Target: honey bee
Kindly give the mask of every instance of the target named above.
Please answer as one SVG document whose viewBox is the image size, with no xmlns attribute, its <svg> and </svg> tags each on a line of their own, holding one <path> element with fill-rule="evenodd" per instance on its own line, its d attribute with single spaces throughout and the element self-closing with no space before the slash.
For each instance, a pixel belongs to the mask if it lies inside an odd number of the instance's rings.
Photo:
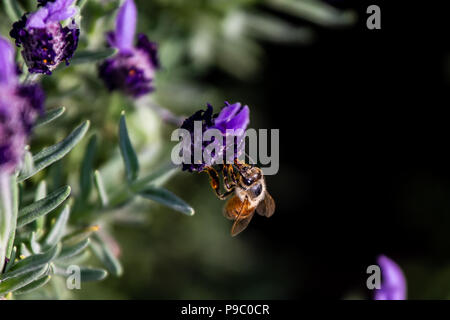
<svg viewBox="0 0 450 320">
<path fill-rule="evenodd" d="M 268 193 L 264 177 L 261 169 L 257 167 L 247 164 L 235 160 L 234 165 L 228 164 L 222 165 L 222 170 L 225 192 L 220 194 L 220 184 L 219 175 L 217 171 L 211 167 L 206 167 L 205 171 L 209 174 L 211 186 L 216 193 L 219 199 L 223 200 L 232 195 L 226 203 L 223 209 L 223 215 L 228 219 L 234 221 L 231 231 L 231 235 L 235 236 L 244 230 L 249 224 L 255 212 L 262 216 L 271 217 L 275 210 L 275 202 L 271 195 Z"/>
</svg>

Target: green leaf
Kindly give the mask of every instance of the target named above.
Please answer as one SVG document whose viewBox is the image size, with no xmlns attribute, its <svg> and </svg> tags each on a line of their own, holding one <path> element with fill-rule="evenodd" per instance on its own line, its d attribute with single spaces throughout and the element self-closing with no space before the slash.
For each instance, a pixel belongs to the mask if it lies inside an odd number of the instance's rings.
<svg viewBox="0 0 450 320">
<path fill-rule="evenodd" d="M 291 15 L 296 16 L 316 24 L 328 27 L 337 27 L 350 25 L 356 22 L 357 16 L 355 12 L 348 10 L 344 11 L 337 9 L 330 5 L 324 2 L 315 0 L 303 1 L 279 0 L 267 0 L 266 5 L 274 9 Z"/>
<path fill-rule="evenodd" d="M 119 127 L 119 143 L 120 149 L 125 166 L 128 181 L 133 181 L 137 178 L 139 169 L 139 164 L 137 156 L 135 151 L 131 143 L 128 133 L 125 117 L 125 113 L 123 111 L 120 118 Z"/>
<path fill-rule="evenodd" d="M 81 196 L 82 201 L 87 201 L 92 188 L 92 182 L 93 164 L 96 150 L 97 146 L 97 138 L 94 134 L 90 139 L 86 148 L 84 157 L 82 163 L 80 173 L 80 187 L 81 193 L 80 198 Z"/>
<path fill-rule="evenodd" d="M 57 259 L 57 261 L 64 260 L 70 258 L 71 258 L 76 255 L 83 251 L 89 244 L 91 239 L 87 238 L 89 239 L 85 239 L 78 243 L 74 245 L 64 245 Z"/>
<path fill-rule="evenodd" d="M 0 282 L 0 296 L 19 289 L 24 287 L 43 276 L 48 270 L 48 265 L 44 265 L 44 266 L 32 271 L 13 278 L 9 278 L 5 280 Z"/>
<path fill-rule="evenodd" d="M 14 291 L 14 295 L 19 295 L 29 293 L 40 288 L 44 286 L 50 281 L 51 277 L 50 275 L 46 275 L 40 278 L 21 288 Z"/>
<path fill-rule="evenodd" d="M 5 0 L 3 1 L 5 8 L 5 10 L 7 14 L 11 21 L 11 22 L 15 22 L 19 20 L 21 20 L 20 19 L 24 13 L 24 11 L 21 7 L 17 0 Z"/>
<path fill-rule="evenodd" d="M 94 235 L 94 240 L 90 245 L 94 253 L 99 259 L 111 274 L 115 276 L 120 276 L 123 274 L 123 270 L 122 266 L 120 262 L 114 255 L 109 247 L 106 242 L 97 235 Z"/>
<path fill-rule="evenodd" d="M 104 48 L 106 49 L 92 50 L 82 50 L 76 51 L 76 52 L 71 60 L 71 64 L 74 65 L 86 63 L 91 63 L 103 60 L 108 58 L 112 56 L 117 53 L 117 50 L 113 48 Z"/>
<path fill-rule="evenodd" d="M 42 180 L 39 184 L 36 191 L 34 200 L 35 202 L 40 200 L 46 197 L 47 195 L 47 185 L 45 180 Z M 38 236 L 42 235 L 45 223 L 45 216 L 42 216 L 34 221 L 33 230 L 37 232 Z"/>
<path fill-rule="evenodd" d="M 10 259 L 8 263 L 6 265 L 4 271 L 5 273 L 9 271 L 12 266 L 15 262 L 17 251 L 17 247 L 14 246 L 11 252 L 11 254 L 9 258 Z"/>
<path fill-rule="evenodd" d="M 139 193 L 143 197 L 152 200 L 173 209 L 189 216 L 193 216 L 195 212 L 194 209 L 181 199 L 171 192 L 161 187 L 149 186 Z"/>
<path fill-rule="evenodd" d="M 3 270 L 6 257 L 10 256 L 15 235 L 17 212 L 17 185 L 15 175 L 9 175 L 5 173 L 0 173 L 0 271 Z"/>
<path fill-rule="evenodd" d="M 34 170 L 31 172 L 21 173 L 18 179 L 20 183 L 22 181 L 27 179 L 48 166 L 64 157 L 67 153 L 71 151 L 79 141 L 83 138 L 87 131 L 89 127 L 89 121 L 86 121 L 72 131 L 65 139 L 58 143 L 50 147 L 44 149 L 38 153 L 33 157 L 34 163 Z"/>
<path fill-rule="evenodd" d="M 108 205 L 109 201 L 109 199 L 104 186 L 103 181 L 101 177 L 100 173 L 97 169 L 94 173 L 94 182 L 100 199 L 103 207 L 105 207 Z"/>
<path fill-rule="evenodd" d="M 41 252 L 41 246 L 37 240 L 36 233 L 37 232 L 31 232 L 30 237 L 29 243 L 33 254 L 37 254 Z"/>
<path fill-rule="evenodd" d="M 139 179 L 132 183 L 131 187 L 134 192 L 138 192 L 142 190 L 149 185 L 156 186 L 158 187 L 164 184 L 168 180 L 175 174 L 180 170 L 171 163 L 170 163 L 156 170 L 150 174 L 144 177 Z"/>
<path fill-rule="evenodd" d="M 68 235 L 64 237 L 63 238 L 63 244 L 66 245 L 72 245 L 82 241 L 90 237 L 93 233 L 94 232 L 98 231 L 99 227 L 97 226 L 91 226 L 78 230 L 77 230 Z"/>
<path fill-rule="evenodd" d="M 25 259 L 21 260 L 12 266 L 8 272 L 3 274 L 0 278 L 2 283 L 7 279 L 19 276 L 30 272 L 36 270 L 52 261 L 59 253 L 61 249 L 61 245 L 58 245 L 45 252 L 40 254 L 35 254 L 25 258 Z"/>
<path fill-rule="evenodd" d="M 32 174 L 35 170 L 33 157 L 31 153 L 28 149 L 28 146 L 26 151 L 25 149 L 25 151 L 23 163 L 20 169 L 22 175 L 25 175 Z"/>
<path fill-rule="evenodd" d="M 61 239 L 65 231 L 67 223 L 69 219 L 70 211 L 70 205 L 66 205 L 59 215 L 54 224 L 52 225 L 50 230 L 44 241 L 44 248 L 47 248 L 52 247 L 58 243 Z"/>
<path fill-rule="evenodd" d="M 80 12 L 81 10 L 85 5 L 87 2 L 87 0 L 78 0 L 76 1 L 76 5 L 79 9 L 80 7 Z"/>
<path fill-rule="evenodd" d="M 60 107 L 48 111 L 42 116 L 37 119 L 34 126 L 35 128 L 43 126 L 47 124 L 60 117 L 65 111 L 66 110 L 65 107 Z"/>
<path fill-rule="evenodd" d="M 70 194 L 71 190 L 70 186 L 65 186 L 55 191 L 43 199 L 33 203 L 31 205 L 27 206 L 19 211 L 19 217 L 17 220 L 17 227 L 21 227 L 35 220 L 40 217 L 45 215 L 53 210 L 59 206 Z"/>
<path fill-rule="evenodd" d="M 25 243 L 21 243 L 20 246 L 20 258 L 26 257 L 31 255 L 32 254 L 27 247 Z"/>
<path fill-rule="evenodd" d="M 80 269 L 81 273 L 81 281 L 84 282 L 98 281 L 102 280 L 108 275 L 107 271 L 103 270 L 104 269 L 92 268 L 83 267 Z"/>
</svg>

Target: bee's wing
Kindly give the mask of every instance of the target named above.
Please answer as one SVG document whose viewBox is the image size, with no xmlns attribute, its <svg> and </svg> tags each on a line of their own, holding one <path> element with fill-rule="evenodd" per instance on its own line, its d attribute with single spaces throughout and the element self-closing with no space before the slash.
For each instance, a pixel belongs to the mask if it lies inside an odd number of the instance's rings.
<svg viewBox="0 0 450 320">
<path fill-rule="evenodd" d="M 267 192 L 265 194 L 264 200 L 260 202 L 256 209 L 257 213 L 263 216 L 270 217 L 272 216 L 275 210 L 275 202 L 271 195 Z"/>
<path fill-rule="evenodd" d="M 231 231 L 231 235 L 234 236 L 235 236 L 241 232 L 246 229 L 246 228 L 249 224 L 254 214 L 254 211 L 248 215 L 243 218 L 239 217 L 236 219 L 232 227 Z"/>
</svg>

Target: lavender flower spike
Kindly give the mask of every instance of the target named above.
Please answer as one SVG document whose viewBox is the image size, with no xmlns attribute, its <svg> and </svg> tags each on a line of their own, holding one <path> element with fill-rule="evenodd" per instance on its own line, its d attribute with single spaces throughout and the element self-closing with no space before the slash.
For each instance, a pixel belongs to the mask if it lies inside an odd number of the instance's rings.
<svg viewBox="0 0 450 320">
<path fill-rule="evenodd" d="M 207 166 L 215 165 L 214 160 L 218 158 L 208 160 L 204 158 L 202 163 L 194 163 L 193 158 L 194 153 L 195 137 L 194 132 L 195 122 L 198 121 L 202 123 L 202 135 L 209 129 L 217 129 L 223 134 L 223 146 L 220 154 L 215 156 L 223 158 L 226 154 L 226 138 L 227 130 L 233 130 L 241 136 L 237 136 L 237 146 L 241 143 L 250 120 L 249 117 L 250 111 L 248 106 L 243 106 L 239 103 L 230 104 L 227 101 L 222 109 L 219 114 L 213 114 L 213 108 L 209 103 L 206 110 L 200 110 L 196 112 L 190 117 L 185 120 L 181 126 L 181 128 L 189 131 L 191 136 L 191 163 L 183 163 L 182 168 L 183 171 L 196 172 L 200 172 Z M 232 152 L 233 157 L 236 158 L 240 157 L 239 150 L 240 149 L 235 147 L 234 152 Z M 211 142 L 205 141 L 202 146 L 202 153 L 205 147 Z M 224 163 L 227 159 L 222 159 Z"/>
<path fill-rule="evenodd" d="M 135 98 L 136 98 L 153 91 L 153 80 L 155 72 L 159 67 L 159 62 L 157 56 L 157 47 L 155 43 L 149 41 L 147 37 L 143 34 L 138 34 L 136 46 L 133 45 L 136 27 L 137 16 L 137 12 L 135 4 L 133 0 L 126 0 L 119 10 L 116 20 L 116 28 L 114 32 L 109 32 L 107 35 L 109 45 L 119 50 L 117 55 L 104 61 L 99 68 L 99 76 L 104 80 L 105 84 L 109 90 L 119 90 Z"/>
<path fill-rule="evenodd" d="M 381 269 L 382 280 L 381 289 L 375 291 L 374 300 L 405 300 L 406 298 L 407 286 L 405 277 L 401 269 L 394 261 L 387 257 L 383 255 L 378 257 L 377 262 Z"/>
<path fill-rule="evenodd" d="M 21 162 L 23 155 L 25 146 L 33 124 L 38 114 L 43 109 L 44 95 L 38 84 L 28 85 L 19 85 L 18 81 L 13 48 L 6 39 L 0 37 L 0 175 L 11 174 Z"/>
<path fill-rule="evenodd" d="M 65 61 L 67 66 L 77 47 L 80 31 L 74 20 L 67 26 L 63 27 L 60 22 L 73 17 L 77 12 L 76 8 L 72 6 L 75 0 L 55 0 L 53 1 L 40 1 L 38 10 L 32 13 L 28 13 L 22 16 L 21 20 L 15 22 L 9 36 L 15 39 L 17 47 L 23 47 L 22 54 L 27 65 L 30 73 L 38 73 L 51 74 L 61 61 Z"/>
</svg>

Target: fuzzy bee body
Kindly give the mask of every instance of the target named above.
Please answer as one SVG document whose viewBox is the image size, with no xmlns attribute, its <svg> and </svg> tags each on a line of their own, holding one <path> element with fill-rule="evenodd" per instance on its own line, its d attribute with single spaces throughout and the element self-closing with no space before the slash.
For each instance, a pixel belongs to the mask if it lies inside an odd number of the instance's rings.
<svg viewBox="0 0 450 320">
<path fill-rule="evenodd" d="M 234 236 L 240 233 L 246 228 L 253 217 L 255 211 L 260 215 L 268 217 L 272 216 L 275 210 L 275 202 L 268 192 L 262 170 L 256 167 L 241 163 L 236 161 L 234 167 L 231 165 L 224 165 L 222 170 L 224 182 L 224 186 L 227 192 L 220 194 L 219 189 L 218 173 L 213 168 L 208 168 L 211 181 L 211 185 L 220 199 L 224 199 L 231 195 L 231 197 L 224 206 L 223 213 L 226 218 L 235 221 L 231 230 L 231 235 Z"/>
</svg>

